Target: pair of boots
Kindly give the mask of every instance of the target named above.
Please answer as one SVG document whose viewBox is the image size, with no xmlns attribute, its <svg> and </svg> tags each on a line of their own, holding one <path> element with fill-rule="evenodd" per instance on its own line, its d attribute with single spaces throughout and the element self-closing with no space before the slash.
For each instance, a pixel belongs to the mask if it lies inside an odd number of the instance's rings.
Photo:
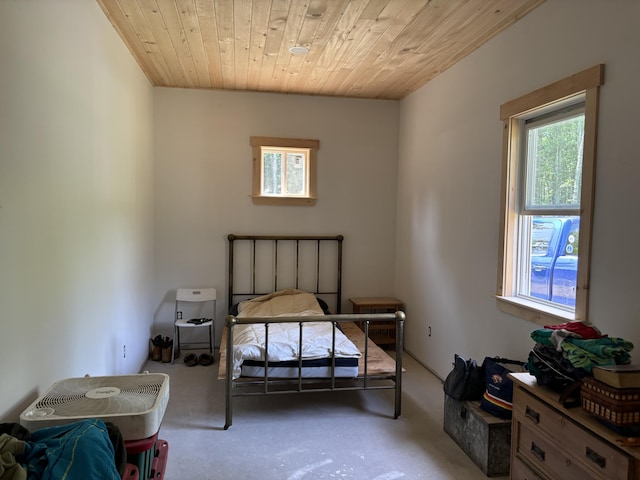
<svg viewBox="0 0 640 480">
<path fill-rule="evenodd" d="M 160 335 L 158 335 L 151 340 L 153 346 L 152 353 L 152 361 L 161 361 L 164 363 L 170 363 L 172 360 L 173 340 L 169 337 L 163 337 Z M 176 349 L 175 355 L 178 357 L 179 353 Z"/>
</svg>

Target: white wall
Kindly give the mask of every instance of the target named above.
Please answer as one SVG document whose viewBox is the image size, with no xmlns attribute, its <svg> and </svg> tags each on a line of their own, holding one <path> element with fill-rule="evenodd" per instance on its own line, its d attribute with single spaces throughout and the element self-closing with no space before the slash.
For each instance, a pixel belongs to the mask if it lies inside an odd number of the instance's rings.
<svg viewBox="0 0 640 480">
<path fill-rule="evenodd" d="M 640 108 L 637 91 L 640 4 L 630 0 L 582 0 L 578 9 L 570 0 L 551 0 L 401 103 L 314 97 L 152 88 L 97 5 L 83 0 L 0 1 L 0 286 L 1 363 L 6 366 L 0 389 L 0 418 L 13 420 L 22 407 L 58 379 L 74 376 L 137 372 L 145 359 L 149 335 L 171 332 L 174 290 L 179 286 L 212 285 L 226 292 L 226 234 L 231 233 L 341 233 L 345 235 L 345 301 L 350 296 L 395 294 L 407 303 L 407 349 L 444 377 L 456 352 L 482 359 L 485 354 L 526 358 L 535 325 L 498 312 L 492 297 L 496 283 L 501 154 L 500 104 L 598 63 L 606 63 L 606 83 L 602 89 L 591 290 L 592 321 L 606 332 L 640 344 L 639 309 L 633 298 L 639 286 L 638 221 L 640 163 L 636 152 L 635 117 Z M 319 138 L 319 201 L 315 207 L 270 207 L 251 204 L 251 135 Z M 227 305 L 221 300 L 217 313 L 222 316 Z"/>
<path fill-rule="evenodd" d="M 228 234 L 344 234 L 344 309 L 349 312 L 348 296 L 387 295 L 393 294 L 394 278 L 396 174 L 398 143 L 398 102 L 343 99 L 289 95 L 156 88 L 155 93 L 155 146 L 156 276 L 155 280 L 156 328 L 159 333 L 171 334 L 175 288 L 212 286 L 218 289 L 218 331 L 226 311 L 226 262 Z M 277 137 L 318 139 L 318 201 L 314 207 L 271 206 L 254 205 L 250 197 L 252 181 L 252 150 L 249 141 L 251 135 Z"/>
<path fill-rule="evenodd" d="M 0 416 L 15 421 L 17 412 L 56 381 L 68 377 L 137 372 L 146 358 L 152 317 L 150 296 L 153 270 L 153 120 L 153 89 L 96 3 L 83 0 L 4 0 L 0 2 L 0 245 L 0 312 L 2 381 L 0 385 Z"/>
<path fill-rule="evenodd" d="M 636 27 L 640 16 L 640 2 L 628 0 L 608 2 L 600 0 L 550 0 L 401 103 L 396 291 L 408 304 L 407 349 L 442 377 L 450 370 L 454 352 L 482 360 L 486 354 L 525 359 L 533 344 L 528 334 L 538 325 L 498 312 L 493 297 L 496 288 L 498 244 L 502 125 L 499 119 L 499 105 L 596 64 L 606 63 L 605 84 L 601 91 L 591 285 L 591 321 L 605 333 L 630 340 L 640 347 L 640 308 L 635 298 L 640 288 L 640 251 L 635 244 L 640 235 L 637 209 L 640 202 L 637 120 L 640 103 L 637 86 L 640 75 L 640 30 Z"/>
</svg>

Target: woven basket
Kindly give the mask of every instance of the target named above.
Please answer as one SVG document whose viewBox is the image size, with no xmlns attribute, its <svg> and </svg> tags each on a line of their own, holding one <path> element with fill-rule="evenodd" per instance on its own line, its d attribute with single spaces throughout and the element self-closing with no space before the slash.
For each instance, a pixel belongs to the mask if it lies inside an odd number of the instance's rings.
<svg viewBox="0 0 640 480">
<path fill-rule="evenodd" d="M 615 426 L 622 427 L 631 427 L 640 426 L 640 388 L 623 389 L 612 387 L 590 377 L 583 378 L 581 389 L 581 396 L 582 406 L 584 410 L 609 423 Z"/>
</svg>

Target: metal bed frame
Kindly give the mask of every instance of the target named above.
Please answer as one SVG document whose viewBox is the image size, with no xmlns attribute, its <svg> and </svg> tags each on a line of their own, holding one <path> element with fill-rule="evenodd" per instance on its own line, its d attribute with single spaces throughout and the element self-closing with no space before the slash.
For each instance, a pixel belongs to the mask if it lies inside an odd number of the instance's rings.
<svg viewBox="0 0 640 480">
<path fill-rule="evenodd" d="M 342 288 L 342 248 L 343 236 L 289 236 L 267 235 L 231 235 L 227 237 L 229 242 L 228 261 L 228 305 L 229 309 L 240 299 L 245 299 L 270 293 L 283 288 L 301 289 L 314 294 L 327 302 L 326 297 L 333 297 L 336 314 L 299 317 L 239 317 L 228 315 L 225 322 L 226 335 L 225 410 L 225 431 L 232 425 L 233 397 L 245 396 L 337 391 L 394 389 L 394 419 L 401 415 L 403 337 L 405 312 L 365 314 L 341 314 Z M 298 378 L 285 378 L 268 377 L 268 360 L 265 360 L 264 377 L 245 377 L 233 378 L 233 350 L 234 326 L 259 323 L 265 325 L 265 349 L 268 350 L 268 333 L 270 323 L 290 323 L 298 323 L 300 333 L 298 371 Z M 335 333 L 338 325 L 350 322 L 360 322 L 364 330 L 364 346 L 361 350 L 362 373 L 356 378 L 335 377 L 335 356 L 332 355 L 329 378 L 303 378 L 301 353 L 302 347 L 302 329 L 305 322 L 332 322 L 333 343 L 335 347 Z M 368 337 L 370 323 L 390 321 L 396 322 L 395 367 L 394 371 L 374 372 L 369 368 L 370 350 L 374 349 L 382 351 Z M 236 268 L 234 263 L 237 245 L 248 241 L 250 259 L 248 270 L 250 287 L 235 291 L 234 275 Z M 315 245 L 315 285 L 300 287 L 301 243 Z M 261 243 L 272 246 L 266 252 L 273 257 L 266 263 L 271 267 L 272 284 L 267 288 L 257 287 L 258 250 Z M 324 245 L 334 245 L 335 274 L 331 275 L 333 284 L 326 289 L 320 277 L 321 266 L 326 266 L 321 260 Z M 286 243 L 289 247 L 290 253 L 293 257 L 288 277 L 279 269 L 283 250 L 281 246 Z"/>
</svg>

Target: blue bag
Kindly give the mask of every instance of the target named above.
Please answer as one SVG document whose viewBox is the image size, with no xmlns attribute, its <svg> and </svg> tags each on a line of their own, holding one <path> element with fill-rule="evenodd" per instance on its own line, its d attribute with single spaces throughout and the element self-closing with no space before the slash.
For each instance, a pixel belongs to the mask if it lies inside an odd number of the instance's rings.
<svg viewBox="0 0 640 480">
<path fill-rule="evenodd" d="M 526 363 L 521 361 L 508 359 L 497 357 L 486 357 L 483 362 L 483 366 L 486 377 L 486 389 L 482 397 L 480 405 L 481 408 L 499 418 L 508 419 L 512 418 L 513 388 L 513 382 L 508 376 L 509 373 L 526 371 Z"/>
</svg>

